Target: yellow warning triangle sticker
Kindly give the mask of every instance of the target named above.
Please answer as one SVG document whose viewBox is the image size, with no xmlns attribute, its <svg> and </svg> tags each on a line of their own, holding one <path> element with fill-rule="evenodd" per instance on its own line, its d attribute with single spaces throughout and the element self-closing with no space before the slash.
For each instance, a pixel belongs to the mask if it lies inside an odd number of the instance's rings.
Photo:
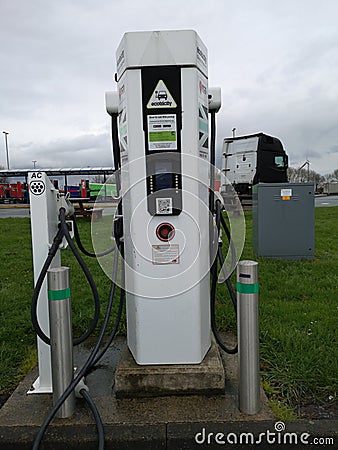
<svg viewBox="0 0 338 450">
<path fill-rule="evenodd" d="M 147 105 L 147 109 L 170 108 L 176 108 L 177 105 L 171 94 L 168 89 L 163 80 L 159 80 L 151 97 Z"/>
</svg>

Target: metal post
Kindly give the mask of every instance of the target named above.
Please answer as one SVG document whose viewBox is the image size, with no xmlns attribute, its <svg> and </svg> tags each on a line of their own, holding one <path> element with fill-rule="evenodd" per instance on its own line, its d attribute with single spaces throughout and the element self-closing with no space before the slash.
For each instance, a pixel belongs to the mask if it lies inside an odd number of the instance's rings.
<svg viewBox="0 0 338 450">
<path fill-rule="evenodd" d="M 9 170 L 9 156 L 8 143 L 8 139 L 7 137 L 9 133 L 5 131 L 3 131 L 3 133 L 5 137 L 5 142 L 6 152 L 7 166 L 7 170 Z"/>
<path fill-rule="evenodd" d="M 258 262 L 245 260 L 239 262 L 237 269 L 237 292 L 238 314 L 238 337 L 239 379 L 239 408 L 241 412 L 248 414 L 256 414 L 260 408 L 260 386 L 259 363 L 259 335 L 258 312 Z"/>
<path fill-rule="evenodd" d="M 54 405 L 66 389 L 73 379 L 73 370 L 74 372 L 73 359 L 72 326 L 69 274 L 69 267 L 59 267 L 48 270 L 48 289 L 49 307 L 50 329 L 51 353 L 52 374 L 53 396 Z M 57 414 L 58 418 L 66 418 L 72 416 L 74 412 L 75 402 L 75 394 L 73 391 L 60 408 Z"/>
<path fill-rule="evenodd" d="M 104 172 L 104 182 L 103 180 L 104 184 L 104 202 L 108 201 L 107 200 L 106 198 L 107 196 L 107 192 L 106 179 L 106 175 Z"/>
</svg>

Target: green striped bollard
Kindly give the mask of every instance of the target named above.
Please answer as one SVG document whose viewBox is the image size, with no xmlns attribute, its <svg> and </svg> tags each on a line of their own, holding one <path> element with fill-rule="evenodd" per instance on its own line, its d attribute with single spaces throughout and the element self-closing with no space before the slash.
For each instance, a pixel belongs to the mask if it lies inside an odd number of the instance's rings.
<svg viewBox="0 0 338 450">
<path fill-rule="evenodd" d="M 254 261 L 244 260 L 239 262 L 237 269 L 237 297 L 238 319 L 238 351 L 239 373 L 239 407 L 240 411 L 246 414 L 256 414 L 260 408 L 260 385 L 259 362 L 259 332 L 258 309 L 258 263 Z"/>
<path fill-rule="evenodd" d="M 74 370 L 73 359 L 72 325 L 71 302 L 69 272 L 69 267 L 57 267 L 48 270 L 48 287 L 49 309 L 50 332 L 53 398 L 53 405 L 59 399 L 73 379 L 73 374 Z M 56 416 L 60 418 L 65 418 L 73 416 L 75 405 L 75 394 L 74 390 L 68 397 L 59 409 Z"/>
</svg>

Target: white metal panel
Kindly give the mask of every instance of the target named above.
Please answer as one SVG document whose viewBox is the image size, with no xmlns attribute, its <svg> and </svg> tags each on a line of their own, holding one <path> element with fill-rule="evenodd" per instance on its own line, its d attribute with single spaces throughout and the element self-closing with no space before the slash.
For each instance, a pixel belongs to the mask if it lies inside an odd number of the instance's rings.
<svg viewBox="0 0 338 450">
<path fill-rule="evenodd" d="M 40 273 L 48 254 L 49 249 L 58 230 L 57 191 L 52 184 L 44 172 L 31 172 L 28 176 L 28 181 L 30 192 L 30 203 L 32 242 L 34 277 L 34 283 L 36 283 Z M 38 337 L 37 339 L 39 376 L 29 393 L 47 393 L 52 392 L 51 365 L 50 346 L 46 344 Z M 47 281 L 45 280 L 42 286 L 39 297 L 37 314 L 39 323 L 45 334 L 49 335 L 48 297 L 47 290 Z M 59 250 L 50 267 L 57 267 L 61 265 Z"/>
<path fill-rule="evenodd" d="M 252 137 L 250 138 L 245 138 L 236 140 L 229 142 L 225 141 L 223 147 L 222 168 L 225 175 L 231 184 L 236 183 L 247 183 L 252 184 L 254 176 L 256 172 L 257 162 L 257 155 L 258 137 Z"/>
<path fill-rule="evenodd" d="M 116 52 L 118 78 L 122 75 L 127 68 L 137 68 L 142 66 L 169 65 L 173 65 L 188 66 L 193 65 L 199 68 L 201 72 L 207 75 L 208 59 L 207 49 L 197 34 L 194 30 L 181 30 L 179 31 L 172 30 L 168 31 L 158 31 L 126 32 Z"/>
<path fill-rule="evenodd" d="M 128 346 L 138 364 L 192 364 L 201 362 L 210 346 L 209 259 L 208 163 L 199 156 L 199 103 L 207 103 L 206 99 L 201 100 L 200 88 L 201 72 L 198 68 L 196 32 L 183 32 L 183 35 L 164 31 L 160 47 L 167 45 L 166 59 L 148 41 L 155 38 L 152 34 L 136 33 L 125 35 L 117 54 L 120 73 L 125 72 L 117 85 L 121 94 L 119 112 L 126 118 L 127 144 L 122 155 L 122 186 L 125 244 Z M 196 67 L 182 69 L 182 149 L 183 185 L 182 198 L 183 210 L 179 216 L 151 216 L 147 210 L 145 149 L 142 112 L 141 69 L 125 70 L 128 66 L 144 64 L 170 64 L 174 62 L 192 64 Z M 166 220 L 175 227 L 176 233 L 170 244 L 179 248 L 179 263 L 159 265 L 154 259 L 153 247 L 161 243 L 155 233 L 157 225 Z M 207 92 L 207 80 L 204 76 L 203 81 Z"/>
</svg>

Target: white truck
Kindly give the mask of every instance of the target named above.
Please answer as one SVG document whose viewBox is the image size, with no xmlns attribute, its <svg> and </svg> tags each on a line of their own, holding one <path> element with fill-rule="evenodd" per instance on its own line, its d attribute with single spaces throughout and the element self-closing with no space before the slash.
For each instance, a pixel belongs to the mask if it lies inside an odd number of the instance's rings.
<svg viewBox="0 0 338 450">
<path fill-rule="evenodd" d="M 243 195 L 251 195 L 251 189 L 253 185 L 262 182 L 287 182 L 287 177 L 288 157 L 280 140 L 274 137 L 261 133 L 258 133 L 250 135 L 225 138 L 223 144 L 222 169 L 229 182 L 233 185 L 238 194 Z"/>
<path fill-rule="evenodd" d="M 338 195 L 338 182 L 325 182 L 323 186 L 323 193 L 329 195 Z"/>
</svg>

